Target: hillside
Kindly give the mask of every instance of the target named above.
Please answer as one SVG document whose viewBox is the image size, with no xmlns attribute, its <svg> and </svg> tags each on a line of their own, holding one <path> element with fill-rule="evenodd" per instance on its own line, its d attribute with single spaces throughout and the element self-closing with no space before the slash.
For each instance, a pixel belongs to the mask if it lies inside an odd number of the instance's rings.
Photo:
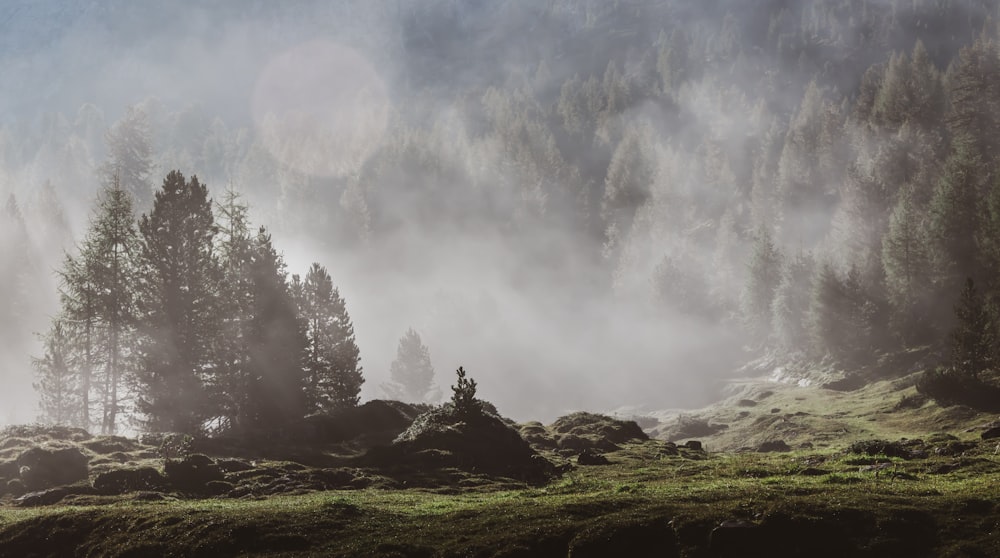
<svg viewBox="0 0 1000 558">
<path fill-rule="evenodd" d="M 477 447 L 472 438 L 427 448 L 413 454 L 388 451 L 403 439 L 421 439 L 411 432 L 386 447 L 418 411 L 402 404 L 370 403 L 357 413 L 319 423 L 311 431 L 329 442 L 273 446 L 269 451 L 210 440 L 192 440 L 175 448 L 167 439 L 96 438 L 80 431 L 31 427 L 7 428 L 0 439 L 0 458 L 19 460 L 31 447 L 79 449 L 89 460 L 89 473 L 82 481 L 17 497 L 7 493 L 0 509 L 0 554 L 15 556 L 504 556 L 861 556 L 990 556 L 1000 551 L 990 526 L 1000 520 L 1000 465 L 990 417 L 961 407 L 943 408 L 914 396 L 911 375 L 862 386 L 850 392 L 764 380 L 743 383 L 727 400 L 660 425 L 653 436 L 678 439 L 678 429 L 701 423 L 720 431 L 679 436 L 678 443 L 646 438 L 636 424 L 581 412 L 547 424 L 512 425 L 554 469 L 549 480 L 528 482 L 471 468 L 466 448 Z M 152 468 L 149 485 L 108 484 L 108 472 Z M 177 464 L 194 464 L 181 475 Z"/>
</svg>

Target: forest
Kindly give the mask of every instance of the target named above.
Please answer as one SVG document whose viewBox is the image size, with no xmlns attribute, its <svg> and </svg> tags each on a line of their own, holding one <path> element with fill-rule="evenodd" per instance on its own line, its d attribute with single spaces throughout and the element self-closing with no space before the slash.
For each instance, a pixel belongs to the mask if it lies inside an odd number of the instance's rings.
<svg viewBox="0 0 1000 558">
<path fill-rule="evenodd" d="M 194 102 L 169 88 L 114 106 L 54 93 L 32 114 L 5 103 L 0 149 L 6 202 L 2 315 L 8 375 L 31 379 L 38 391 L 43 420 L 115 432 L 122 427 L 190 431 L 258 424 L 359 403 L 365 372 L 387 379 L 396 338 L 414 324 L 452 369 L 470 351 L 497 388 L 495 399 L 521 415 L 594 405 L 670 405 L 689 396 L 709 401 L 710 383 L 761 353 L 860 370 L 886 356 L 920 348 L 942 369 L 925 384 L 930 393 L 965 392 L 955 378 L 976 378 L 994 362 L 1000 263 L 1000 180 L 995 130 L 1000 122 L 1000 55 L 995 2 L 873 0 L 733 2 L 512 2 L 392 2 L 341 9 L 303 1 L 282 15 L 309 31 L 314 51 L 288 50 L 284 57 L 319 52 L 346 59 L 362 89 L 314 82 L 358 117 L 329 130 L 286 126 L 266 84 L 258 84 L 247 109 L 227 108 L 209 93 Z M 407 315 L 368 347 L 354 326 L 331 275 L 346 278 L 361 293 L 365 281 Z M 119 26 L 149 26 L 148 48 L 191 25 L 182 19 L 158 30 L 126 4 L 110 2 L 98 13 L 68 14 L 68 23 L 116 30 L 103 49 L 138 40 Z M 349 8 L 362 30 L 337 36 L 338 46 L 304 20 L 330 21 Z M 253 30 L 279 7 L 213 11 Z M 278 245 L 291 246 L 297 262 L 324 260 L 302 276 L 289 273 Z M 288 93 L 305 115 L 327 117 L 308 94 Z M 701 341 L 677 360 L 669 355 L 693 330 Z M 297 76 L 279 64 L 260 73 L 293 82 Z M 442 293 L 452 285 L 473 285 L 490 295 Z M 364 385 L 369 398 L 393 396 L 375 380 Z M 374 293 L 365 290 L 351 314 L 364 313 Z M 517 401 L 526 385 L 552 395 Z M 274 31 L 257 39 L 269 49 L 284 40 Z M 413 294 L 433 304 L 396 304 Z"/>
</svg>

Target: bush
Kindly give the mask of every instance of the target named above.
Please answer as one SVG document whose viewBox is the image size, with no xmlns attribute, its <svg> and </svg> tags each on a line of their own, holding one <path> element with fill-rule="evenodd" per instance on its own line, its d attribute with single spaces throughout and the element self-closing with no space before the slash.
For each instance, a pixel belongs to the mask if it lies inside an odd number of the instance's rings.
<svg viewBox="0 0 1000 558">
<path fill-rule="evenodd" d="M 993 412 L 1000 411 L 1000 389 L 983 381 L 979 377 L 961 373 L 954 370 L 940 367 L 926 371 L 917 382 L 916 386 L 917 392 L 931 398 L 939 404 L 945 406 L 957 404 L 965 405 L 980 411 Z"/>
</svg>

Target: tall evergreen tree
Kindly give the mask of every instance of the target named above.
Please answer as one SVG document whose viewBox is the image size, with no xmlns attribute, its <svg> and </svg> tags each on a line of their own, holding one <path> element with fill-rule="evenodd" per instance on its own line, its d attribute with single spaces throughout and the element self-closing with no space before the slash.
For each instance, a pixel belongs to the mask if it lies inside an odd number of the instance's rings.
<svg viewBox="0 0 1000 558">
<path fill-rule="evenodd" d="M 382 386 L 383 391 L 391 398 L 403 401 L 416 402 L 436 402 L 441 395 L 440 391 L 434 384 L 434 370 L 432 365 L 428 348 L 423 344 L 419 334 L 411 328 L 399 339 L 396 358 L 390 365 L 390 382 Z"/>
<path fill-rule="evenodd" d="M 286 279 L 285 265 L 283 259 L 272 246 L 270 234 L 261 226 L 252 246 L 252 259 L 248 270 L 251 296 L 251 315 L 246 334 L 249 351 L 247 362 L 248 393 L 245 398 L 246 404 L 240 411 L 239 424 L 259 431 L 278 431 L 292 420 L 304 416 L 308 409 L 302 365 L 302 357 L 306 342 L 302 324 L 298 317 L 296 305 Z"/>
<path fill-rule="evenodd" d="M 743 317 L 751 332 L 760 339 L 766 338 L 771 332 L 772 305 L 775 293 L 781 279 L 782 265 L 782 255 L 775 245 L 767 226 L 760 226 L 757 232 L 747 268 L 746 284 L 743 291 L 742 300 Z"/>
<path fill-rule="evenodd" d="M 141 253 L 142 257 L 141 338 L 139 348 L 141 363 L 138 379 L 141 387 L 140 410 L 146 415 L 149 429 L 190 433 L 199 431 L 211 412 L 204 388 L 204 382 L 211 363 L 211 344 L 218 329 L 218 286 L 220 275 L 213 244 L 215 229 L 211 204 L 206 187 L 193 176 L 189 181 L 178 171 L 170 171 L 156 195 L 151 212 L 142 216 L 138 227 L 142 235 Z"/>
<path fill-rule="evenodd" d="M 79 377 L 77 373 L 72 335 L 62 319 L 56 318 L 49 331 L 42 336 L 43 348 L 43 356 L 31 358 L 37 381 L 33 385 L 39 396 L 40 415 L 39 420 L 44 423 L 79 427 L 86 426 L 82 423 L 83 413 L 83 403 L 78 383 Z"/>
<path fill-rule="evenodd" d="M 809 337 L 806 322 L 810 303 L 811 283 L 814 261 L 809 253 L 801 253 L 790 259 L 783 268 L 780 282 L 776 289 L 772 303 L 772 320 L 774 337 L 779 346 L 790 351 L 808 352 Z"/>
<path fill-rule="evenodd" d="M 214 363 L 211 376 L 208 380 L 208 387 L 220 428 L 232 428 L 237 426 L 243 411 L 249 404 L 247 400 L 250 385 L 249 372 L 249 328 L 252 315 L 253 295 L 250 274 L 250 266 L 253 260 L 253 238 L 248 217 L 249 206 L 243 202 L 240 194 L 231 186 L 225 191 L 223 201 L 217 205 L 218 221 L 218 231 L 216 242 L 222 278 L 219 288 L 220 323 L 213 358 Z"/>
<path fill-rule="evenodd" d="M 931 256 L 926 230 L 926 219 L 916 206 L 912 186 L 902 190 L 890 218 L 889 229 L 883 240 L 882 255 L 889 300 L 893 309 L 893 327 L 906 345 L 924 339 L 927 332 L 927 302 L 932 293 Z"/>
<path fill-rule="evenodd" d="M 120 183 L 120 187 L 132 195 L 138 207 L 144 209 L 148 207 L 152 198 L 151 186 L 149 182 L 153 167 L 152 133 L 148 117 L 141 108 L 134 105 L 128 107 L 122 118 L 109 129 L 105 138 L 108 150 L 108 157 L 99 170 L 106 185 L 116 180 Z"/>
<path fill-rule="evenodd" d="M 997 326 L 993 311 L 981 298 L 971 278 L 967 278 L 955 309 L 957 324 L 950 334 L 951 354 L 952 368 L 963 375 L 976 379 L 983 371 L 994 367 L 997 357 Z"/>
<path fill-rule="evenodd" d="M 363 381 L 358 348 L 355 341 L 353 328 L 345 304 L 326 269 L 314 262 L 306 275 L 304 282 L 300 283 L 297 276 L 293 278 L 300 318 L 304 320 L 306 344 L 304 357 L 305 387 L 309 406 L 312 411 L 327 411 L 356 405 Z"/>
</svg>

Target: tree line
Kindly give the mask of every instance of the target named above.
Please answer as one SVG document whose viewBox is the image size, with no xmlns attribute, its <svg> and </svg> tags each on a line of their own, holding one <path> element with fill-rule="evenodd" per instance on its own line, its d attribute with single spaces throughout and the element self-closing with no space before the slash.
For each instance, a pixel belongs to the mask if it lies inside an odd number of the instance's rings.
<svg viewBox="0 0 1000 558">
<path fill-rule="evenodd" d="M 363 378 L 353 327 L 344 301 L 325 267 L 314 263 L 304 277 L 290 275 L 265 226 L 254 230 L 247 217 L 248 207 L 233 189 L 226 190 L 222 201 L 214 204 L 204 183 L 171 170 L 153 197 L 151 210 L 135 219 L 132 196 L 123 188 L 117 171 L 99 194 L 87 232 L 74 253 L 67 255 L 60 272 L 60 309 L 43 338 L 44 354 L 34 359 L 43 420 L 113 433 L 124 424 L 154 431 L 197 432 L 270 432 L 305 415 L 357 405 Z"/>
</svg>

